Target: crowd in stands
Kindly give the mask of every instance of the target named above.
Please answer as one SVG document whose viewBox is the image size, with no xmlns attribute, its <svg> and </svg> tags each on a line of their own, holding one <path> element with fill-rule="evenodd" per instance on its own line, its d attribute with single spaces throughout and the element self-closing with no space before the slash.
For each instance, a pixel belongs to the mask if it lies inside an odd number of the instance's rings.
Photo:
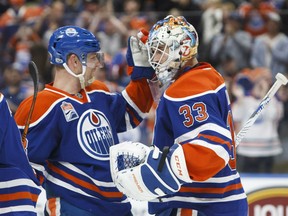
<svg viewBox="0 0 288 216">
<path fill-rule="evenodd" d="M 52 0 L 6 0 L 0 2 L 0 90 L 9 102 L 12 112 L 15 112 L 20 102 L 29 95 L 31 95 L 33 90 L 28 71 L 28 64 L 32 59 L 36 64 L 40 73 L 41 88 L 52 80 L 53 72 L 48 61 L 47 45 L 50 36 L 54 30 L 63 25 L 75 25 L 89 29 L 100 40 L 102 49 L 105 54 L 105 68 L 99 71 L 99 79 L 106 82 L 111 91 L 121 91 L 129 81 L 126 71 L 126 61 L 125 57 L 128 37 L 137 33 L 140 28 L 150 29 L 155 21 L 163 18 L 169 14 L 185 16 L 190 23 L 198 30 L 200 45 L 198 53 L 200 61 L 210 62 L 226 79 L 232 105 L 239 97 L 239 89 L 235 90 L 234 85 L 241 86 L 242 96 L 251 94 L 255 80 L 248 72 L 259 68 L 271 72 L 271 80 L 270 84 L 274 82 L 275 76 L 278 72 L 288 75 L 288 1 L 282 0 L 252 0 L 248 1 L 238 0 L 169 0 L 165 1 L 155 0 L 64 0 L 60 1 Z M 283 105 L 282 115 L 277 120 L 273 126 L 277 129 L 281 138 L 288 138 L 285 128 L 288 124 L 288 88 L 282 88 L 277 96 L 278 101 Z M 140 128 L 142 135 L 137 138 L 147 144 L 151 140 L 153 124 L 153 109 L 148 118 Z M 266 91 L 267 89 L 259 87 L 257 91 Z"/>
</svg>

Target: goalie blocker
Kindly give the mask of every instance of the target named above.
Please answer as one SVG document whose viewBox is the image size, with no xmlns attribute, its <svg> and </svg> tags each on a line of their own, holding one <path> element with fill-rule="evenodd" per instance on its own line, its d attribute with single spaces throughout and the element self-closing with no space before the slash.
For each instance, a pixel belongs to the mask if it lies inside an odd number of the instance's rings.
<svg viewBox="0 0 288 216">
<path fill-rule="evenodd" d="M 192 182 L 189 176 L 186 164 L 183 150 L 181 145 L 175 144 L 171 147 L 165 161 L 162 171 L 157 170 L 159 162 L 163 153 L 156 147 L 154 148 L 150 147 L 138 142 L 124 142 L 110 147 L 110 167 L 113 180 L 119 190 L 129 197 L 136 200 L 149 201 L 159 197 L 174 193 L 180 190 L 181 183 L 187 183 Z"/>
</svg>

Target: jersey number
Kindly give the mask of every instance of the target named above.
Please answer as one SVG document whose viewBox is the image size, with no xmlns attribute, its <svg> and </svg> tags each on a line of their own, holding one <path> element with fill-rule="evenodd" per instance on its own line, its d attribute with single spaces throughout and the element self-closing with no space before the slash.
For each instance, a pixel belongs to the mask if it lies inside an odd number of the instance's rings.
<svg viewBox="0 0 288 216">
<path fill-rule="evenodd" d="M 198 121 L 199 122 L 205 121 L 209 116 L 207 112 L 206 105 L 202 102 L 195 102 L 190 108 L 190 106 L 186 104 L 180 107 L 179 110 L 179 114 L 184 116 L 185 120 L 183 122 L 184 126 L 189 127 L 190 127 L 194 124 L 194 120 Z M 196 111 L 198 113 L 194 116 L 193 116 L 192 111 Z"/>
</svg>

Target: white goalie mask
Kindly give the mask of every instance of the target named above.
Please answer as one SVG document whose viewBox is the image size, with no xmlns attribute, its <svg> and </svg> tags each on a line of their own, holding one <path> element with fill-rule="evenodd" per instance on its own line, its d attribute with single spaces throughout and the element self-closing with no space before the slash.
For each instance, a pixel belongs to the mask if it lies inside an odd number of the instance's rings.
<svg viewBox="0 0 288 216">
<path fill-rule="evenodd" d="M 166 85 L 172 81 L 175 77 L 178 71 L 184 66 L 186 62 L 197 54 L 198 40 L 198 35 L 194 27 L 189 23 L 186 20 L 183 16 L 175 17 L 170 15 L 163 19 L 159 21 L 154 25 L 150 31 L 147 43 L 146 44 L 148 50 L 149 58 L 149 62 L 154 69 L 155 69 L 156 75 L 161 86 Z"/>
</svg>

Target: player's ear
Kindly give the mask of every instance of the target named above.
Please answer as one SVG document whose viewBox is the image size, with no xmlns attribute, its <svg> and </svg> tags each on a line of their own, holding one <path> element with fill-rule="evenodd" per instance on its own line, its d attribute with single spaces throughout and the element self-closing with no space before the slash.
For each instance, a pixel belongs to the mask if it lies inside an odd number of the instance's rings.
<svg viewBox="0 0 288 216">
<path fill-rule="evenodd" d="M 72 69 L 74 72 L 74 69 L 76 69 L 80 63 L 78 58 L 77 55 L 73 54 L 71 54 L 67 56 L 67 60 L 66 61 L 70 69 Z"/>
</svg>

